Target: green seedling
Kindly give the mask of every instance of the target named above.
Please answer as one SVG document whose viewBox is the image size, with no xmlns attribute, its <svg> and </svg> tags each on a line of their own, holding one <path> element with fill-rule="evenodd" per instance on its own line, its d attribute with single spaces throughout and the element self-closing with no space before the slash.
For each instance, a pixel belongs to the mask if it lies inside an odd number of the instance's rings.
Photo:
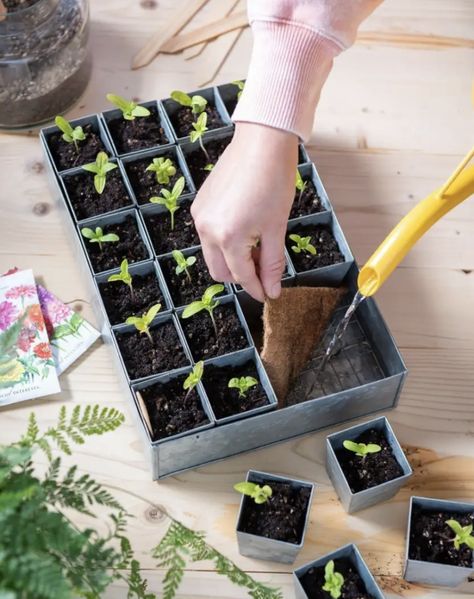
<svg viewBox="0 0 474 599">
<path fill-rule="evenodd" d="M 161 309 L 161 304 L 159 303 L 154 305 L 145 313 L 140 317 L 132 316 L 127 318 L 125 322 L 128 324 L 134 325 L 140 334 L 146 334 L 152 344 L 153 344 L 153 340 L 149 329 L 150 325 L 158 313 Z"/>
<path fill-rule="evenodd" d="M 472 534 L 473 529 L 473 525 L 468 525 L 463 527 L 460 523 L 453 519 L 445 521 L 446 523 L 451 529 L 455 534 L 455 536 L 452 541 L 456 550 L 459 550 L 464 543 L 468 548 L 474 550 L 474 537 Z"/>
<path fill-rule="evenodd" d="M 213 298 L 225 289 L 224 285 L 220 284 L 215 284 L 206 289 L 200 300 L 193 302 L 185 308 L 182 314 L 182 318 L 185 319 L 190 317 L 204 310 L 208 312 L 210 316 L 217 339 L 218 333 L 213 311 L 221 303 Z"/>
<path fill-rule="evenodd" d="M 132 284 L 132 277 L 128 269 L 128 260 L 124 259 L 121 264 L 120 269 L 120 273 L 116 274 L 110 275 L 107 280 L 109 282 L 121 282 L 125 284 L 129 287 L 132 300 L 134 300 L 134 292 Z"/>
<path fill-rule="evenodd" d="M 380 445 L 371 443 L 367 444 L 363 443 L 357 443 L 346 439 L 343 443 L 344 448 L 356 454 L 356 456 L 364 458 L 369 454 L 378 453 L 382 449 Z"/>
<path fill-rule="evenodd" d="M 330 560 L 325 567 L 325 583 L 321 589 L 328 592 L 333 599 L 339 599 L 342 594 L 342 589 L 344 582 L 344 578 L 341 573 L 335 572 L 334 567 L 334 561 Z"/>
<path fill-rule="evenodd" d="M 199 141 L 200 146 L 202 150 L 206 157 L 208 164 L 211 163 L 209 155 L 203 144 L 202 137 L 204 133 L 208 130 L 207 125 L 207 113 L 203 112 L 198 118 L 196 122 L 192 123 L 194 131 L 190 132 L 190 139 L 192 143 Z"/>
<path fill-rule="evenodd" d="M 165 206 L 170 213 L 171 219 L 171 230 L 174 230 L 174 214 L 179 208 L 178 201 L 184 189 L 185 183 L 184 177 L 180 177 L 176 182 L 173 187 L 172 191 L 165 189 L 161 189 L 160 194 L 161 192 L 162 197 L 156 196 L 152 197 L 149 201 L 152 203 L 159 204 Z"/>
<path fill-rule="evenodd" d="M 184 92 L 176 90 L 171 93 L 171 98 L 182 106 L 189 107 L 192 109 L 192 113 L 198 115 L 204 112 L 207 106 L 207 100 L 203 97 L 199 95 L 190 96 Z"/>
<path fill-rule="evenodd" d="M 237 99 L 240 100 L 240 98 L 243 92 L 245 85 L 244 81 L 238 80 L 237 81 L 233 81 L 232 84 L 236 86 L 238 88 Z"/>
<path fill-rule="evenodd" d="M 55 119 L 55 125 L 63 132 L 62 138 L 65 142 L 69 143 L 73 143 L 78 152 L 78 141 L 82 141 L 86 139 L 86 135 L 84 132 L 82 127 L 80 126 L 73 128 L 69 122 L 61 116 L 57 116 Z"/>
<path fill-rule="evenodd" d="M 150 111 L 145 107 L 139 105 L 135 102 L 131 100 L 129 101 L 120 96 L 110 93 L 106 95 L 107 100 L 113 104 L 122 111 L 123 118 L 126 120 L 133 120 L 137 117 L 146 117 L 150 115 Z"/>
<path fill-rule="evenodd" d="M 176 174 L 176 168 L 174 164 L 171 159 L 162 157 L 154 158 L 152 163 L 145 170 L 155 172 L 157 182 L 162 185 L 168 185 L 170 182 L 170 178 Z"/>
<path fill-rule="evenodd" d="M 252 498 L 256 504 L 262 504 L 266 502 L 272 495 L 272 489 L 269 485 L 265 485 L 261 486 L 255 483 L 249 482 L 241 482 L 234 485 L 234 489 L 238 492 L 244 495 L 248 496 Z"/>
<path fill-rule="evenodd" d="M 82 169 L 88 172 L 94 173 L 94 186 L 98 194 L 102 194 L 105 188 L 107 173 L 117 168 L 117 164 L 109 162 L 107 154 L 104 152 L 99 152 L 94 163 L 90 163 L 82 166 Z"/>
<path fill-rule="evenodd" d="M 245 397 L 249 389 L 257 385 L 258 385 L 258 380 L 253 377 L 249 376 L 246 376 L 238 378 L 236 377 L 231 379 L 228 383 L 228 388 L 233 388 L 238 389 L 239 393 L 239 397 Z"/>
<path fill-rule="evenodd" d="M 214 169 L 215 165 L 216 164 L 210 163 L 208 163 L 208 164 L 204 166 L 203 170 L 209 172 L 210 172 Z"/>
<path fill-rule="evenodd" d="M 307 184 L 303 179 L 298 169 L 296 171 L 296 175 L 295 186 L 297 191 L 299 191 L 299 199 L 301 199 L 302 194 L 306 188 Z"/>
<path fill-rule="evenodd" d="M 192 391 L 197 385 L 201 380 L 203 375 L 204 369 L 204 362 L 199 360 L 194 367 L 191 372 L 185 380 L 183 384 L 183 389 L 187 391 L 185 398 L 186 399 Z"/>
<path fill-rule="evenodd" d="M 311 243 L 311 236 L 302 237 L 296 234 L 292 234 L 288 237 L 297 245 L 291 246 L 292 251 L 298 254 L 302 252 L 304 253 L 308 253 L 312 255 L 317 255 L 316 249 Z"/>
<path fill-rule="evenodd" d="M 102 243 L 112 243 L 117 242 L 120 240 L 119 236 L 113 233 L 105 234 L 105 236 L 101 227 L 96 227 L 95 230 L 86 227 L 81 229 L 81 234 L 92 243 L 99 243 L 99 248 L 102 252 L 103 247 Z"/>
<path fill-rule="evenodd" d="M 179 250 L 173 250 L 172 255 L 177 265 L 175 268 L 176 275 L 182 275 L 180 274 L 185 273 L 190 282 L 191 280 L 191 276 L 189 272 L 188 268 L 192 266 L 196 263 L 196 257 L 194 256 L 185 257 L 183 253 Z"/>
</svg>

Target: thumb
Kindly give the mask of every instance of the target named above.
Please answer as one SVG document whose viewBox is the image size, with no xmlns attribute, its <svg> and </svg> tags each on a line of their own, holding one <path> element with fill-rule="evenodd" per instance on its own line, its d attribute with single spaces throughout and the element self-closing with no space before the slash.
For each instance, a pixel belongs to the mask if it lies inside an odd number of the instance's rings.
<svg viewBox="0 0 474 599">
<path fill-rule="evenodd" d="M 260 256 L 259 265 L 260 269 L 259 276 L 266 296 L 272 299 L 278 298 L 281 291 L 281 279 L 285 264 L 284 249 L 285 229 L 277 232 L 273 231 L 267 231 L 261 235 L 260 242 Z"/>
</svg>

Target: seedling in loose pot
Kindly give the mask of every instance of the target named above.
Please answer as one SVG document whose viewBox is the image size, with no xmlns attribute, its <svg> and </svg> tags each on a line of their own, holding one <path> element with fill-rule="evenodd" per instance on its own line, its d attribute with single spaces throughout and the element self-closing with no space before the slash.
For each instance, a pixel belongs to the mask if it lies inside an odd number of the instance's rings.
<svg viewBox="0 0 474 599">
<path fill-rule="evenodd" d="M 151 114 L 149 110 L 145 107 L 139 105 L 133 101 L 129 101 L 120 96 L 110 93 L 106 95 L 108 101 L 115 105 L 119 109 L 122 111 L 123 118 L 126 120 L 133 120 L 137 117 L 146 117 Z"/>
<path fill-rule="evenodd" d="M 357 443 L 353 441 L 349 440 L 345 440 L 343 443 L 344 448 L 355 453 L 355 455 L 364 459 L 365 459 L 367 455 L 377 453 L 381 451 L 381 446 L 377 444 L 371 443 L 366 444 L 364 443 Z"/>
<path fill-rule="evenodd" d="M 313 255 L 317 255 L 317 250 L 311 243 L 311 236 L 302 237 L 296 234 L 292 234 L 288 237 L 297 245 L 291 246 L 292 251 L 298 254 L 303 252 L 304 253 L 308 253 Z"/>
<path fill-rule="evenodd" d="M 257 385 L 258 385 L 258 381 L 253 377 L 247 376 L 237 378 L 237 377 L 231 379 L 228 384 L 228 387 L 238 389 L 239 393 L 239 397 L 245 397 L 249 389 Z"/>
<path fill-rule="evenodd" d="M 242 81 L 233 81 L 232 84 L 236 86 L 238 88 L 237 99 L 240 100 L 242 94 L 245 86 L 245 83 Z"/>
<path fill-rule="evenodd" d="M 176 168 L 174 164 L 171 159 L 162 157 L 154 158 L 152 163 L 145 170 L 155 172 L 157 182 L 162 185 L 168 185 L 170 182 L 170 178 L 176 174 Z"/>
<path fill-rule="evenodd" d="M 196 386 L 201 381 L 204 370 L 204 362 L 199 360 L 195 365 L 191 372 L 185 380 L 183 384 L 183 389 L 187 391 L 185 398 L 189 396 L 189 395 Z"/>
<path fill-rule="evenodd" d="M 176 275 L 182 275 L 180 274 L 185 273 L 190 282 L 191 280 L 191 276 L 189 272 L 188 268 L 192 266 L 196 263 L 196 257 L 194 256 L 185 257 L 183 253 L 179 250 L 175 250 L 171 253 L 177 265 L 175 268 Z"/>
<path fill-rule="evenodd" d="M 158 313 L 161 309 L 161 304 L 156 304 L 140 317 L 132 316 L 127 318 L 125 322 L 128 324 L 134 325 L 140 334 L 146 334 L 153 345 L 153 340 L 149 329 L 150 325 Z"/>
<path fill-rule="evenodd" d="M 218 333 L 213 311 L 221 303 L 213 298 L 224 290 L 224 285 L 220 284 L 215 284 L 206 289 L 201 299 L 190 304 L 183 310 L 182 317 L 184 319 L 188 318 L 204 310 L 206 310 L 209 314 L 215 331 L 216 337 L 218 337 Z"/>
<path fill-rule="evenodd" d="M 446 521 L 446 523 L 452 530 L 455 534 L 455 537 L 452 539 L 455 549 L 459 550 L 463 544 L 474 551 L 474 537 L 472 534 L 473 529 L 473 525 L 462 526 L 457 520 L 451 519 Z"/>
<path fill-rule="evenodd" d="M 299 201 L 301 198 L 302 194 L 306 188 L 307 184 L 303 179 L 298 169 L 296 171 L 296 175 L 295 186 L 297 191 L 299 191 Z"/>
<path fill-rule="evenodd" d="M 204 111 L 203 113 L 201 113 L 196 122 L 192 123 L 194 131 L 191 131 L 190 135 L 190 139 L 192 143 L 199 141 L 200 146 L 202 150 L 205 155 L 208 162 L 208 167 L 211 162 L 210 157 L 208 153 L 203 144 L 202 137 L 204 133 L 208 130 L 207 125 L 207 115 Z"/>
<path fill-rule="evenodd" d="M 205 111 L 207 104 L 207 100 L 203 97 L 199 95 L 190 96 L 182 91 L 176 90 L 171 93 L 171 98 L 182 106 L 191 108 L 193 114 L 199 115 Z"/>
<path fill-rule="evenodd" d="M 121 264 L 120 269 L 120 273 L 116 274 L 110 275 L 107 280 L 109 282 L 122 282 L 128 286 L 130 290 L 130 294 L 133 302 L 134 297 L 134 293 L 132 283 L 132 277 L 129 272 L 128 265 L 128 260 L 124 259 Z"/>
<path fill-rule="evenodd" d="M 330 560 L 325 567 L 325 583 L 321 589 L 328 592 L 333 599 L 339 599 L 342 594 L 342 589 L 344 582 L 344 578 L 341 573 L 334 571 L 334 561 Z"/>
<path fill-rule="evenodd" d="M 174 185 L 171 192 L 166 189 L 162 189 L 160 193 L 161 193 L 162 197 L 156 196 L 152 197 L 149 201 L 153 203 L 164 205 L 170 213 L 171 219 L 171 230 L 174 230 L 174 214 L 179 208 L 178 201 L 184 189 L 185 183 L 184 177 L 180 177 Z"/>
<path fill-rule="evenodd" d="M 269 485 L 265 485 L 261 486 L 255 483 L 243 481 L 234 485 L 234 489 L 238 492 L 244 495 L 248 496 L 252 498 L 256 504 L 262 504 L 266 502 L 272 495 L 272 489 Z"/>
<path fill-rule="evenodd" d="M 104 152 L 99 152 L 94 163 L 90 163 L 82 166 L 82 169 L 95 174 L 94 179 L 94 186 L 98 194 L 102 194 L 105 188 L 107 173 L 117 168 L 117 164 L 110 162 L 106 153 Z"/>
<path fill-rule="evenodd" d="M 82 127 L 80 126 L 73 128 L 69 122 L 61 116 L 57 116 L 55 119 L 55 125 L 63 132 L 62 138 L 65 142 L 69 143 L 73 143 L 77 151 L 79 151 L 78 145 L 78 141 L 83 141 L 86 137 Z"/>
<path fill-rule="evenodd" d="M 104 234 L 101 227 L 96 227 L 95 230 L 86 227 L 81 229 L 81 234 L 92 243 L 98 243 L 101 252 L 103 248 L 103 243 L 112 243 L 117 242 L 120 240 L 119 236 L 113 233 Z"/>
</svg>

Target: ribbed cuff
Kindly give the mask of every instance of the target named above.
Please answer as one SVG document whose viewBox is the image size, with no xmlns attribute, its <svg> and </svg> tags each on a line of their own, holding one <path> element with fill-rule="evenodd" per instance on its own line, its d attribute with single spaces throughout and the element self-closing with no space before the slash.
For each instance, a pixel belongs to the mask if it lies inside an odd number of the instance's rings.
<svg viewBox="0 0 474 599">
<path fill-rule="evenodd" d="M 322 87 L 331 69 L 333 58 L 342 50 L 335 43 L 311 29 L 291 22 L 267 21 L 254 21 L 252 25 L 254 43 L 249 71 L 244 90 L 232 117 L 235 122 L 249 122 L 258 123 L 292 132 L 298 135 L 303 141 L 307 141 L 311 134 L 315 111 Z"/>
</svg>

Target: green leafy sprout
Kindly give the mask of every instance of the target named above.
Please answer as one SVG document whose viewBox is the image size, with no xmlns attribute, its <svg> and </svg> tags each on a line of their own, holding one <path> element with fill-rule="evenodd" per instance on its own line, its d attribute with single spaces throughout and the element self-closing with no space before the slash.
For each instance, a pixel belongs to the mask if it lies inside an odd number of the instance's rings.
<svg viewBox="0 0 474 599">
<path fill-rule="evenodd" d="M 204 171 L 210 172 L 214 169 L 215 165 L 216 164 L 211 163 L 207 163 L 203 168 Z"/>
<path fill-rule="evenodd" d="M 133 120 L 137 117 L 146 117 L 150 115 L 150 111 L 145 107 L 139 105 L 135 102 L 131 100 L 129 101 L 120 96 L 110 93 L 106 95 L 107 100 L 113 104 L 122 111 L 123 118 L 126 120 Z"/>
<path fill-rule="evenodd" d="M 176 174 L 176 168 L 174 164 L 171 159 L 162 157 L 157 158 L 153 158 L 153 162 L 145 170 L 155 172 L 157 182 L 162 185 L 168 185 L 170 182 L 170 178 Z"/>
<path fill-rule="evenodd" d="M 234 490 L 244 495 L 248 496 L 252 498 L 256 504 L 262 504 L 266 502 L 272 495 L 272 489 L 269 485 L 265 485 L 261 486 L 255 483 L 244 481 L 246 482 L 240 482 L 234 485 Z"/>
<path fill-rule="evenodd" d="M 233 388 L 238 389 L 239 393 L 239 397 L 245 397 L 249 389 L 257 385 L 258 385 L 258 380 L 253 377 L 249 376 L 242 377 L 235 377 L 231 379 L 228 383 L 228 388 Z"/>
<path fill-rule="evenodd" d="M 107 280 L 109 282 L 121 282 L 125 284 L 129 287 L 132 300 L 134 300 L 134 292 L 132 282 L 133 280 L 128 268 L 128 260 L 124 259 L 120 266 L 120 273 L 116 274 L 110 275 Z"/>
<path fill-rule="evenodd" d="M 93 230 L 87 227 L 81 228 L 81 234 L 92 243 L 98 243 L 101 252 L 103 248 L 103 243 L 111 243 L 118 242 L 120 239 L 118 235 L 113 233 L 104 234 L 101 227 L 97 227 Z"/>
<path fill-rule="evenodd" d="M 153 344 L 153 339 L 150 332 L 150 326 L 152 322 L 158 313 L 161 309 L 161 304 L 159 303 L 154 305 L 145 313 L 140 317 L 135 316 L 131 316 L 126 319 L 126 324 L 134 325 L 140 334 L 146 334 L 152 344 Z"/>
<path fill-rule="evenodd" d="M 297 191 L 299 191 L 299 198 L 300 200 L 303 193 L 307 186 L 307 182 L 304 181 L 298 169 L 296 171 L 296 175 L 295 186 Z"/>
<path fill-rule="evenodd" d="M 82 141 L 86 139 L 86 135 L 83 130 L 82 126 L 78 126 L 74 128 L 71 125 L 66 119 L 61 116 L 56 116 L 55 121 L 56 126 L 63 132 L 62 138 L 65 142 L 74 144 L 76 151 L 78 151 L 78 141 Z"/>
<path fill-rule="evenodd" d="M 460 549 L 461 545 L 465 544 L 470 549 L 474 550 L 474 537 L 472 534 L 473 529 L 473 525 L 471 524 L 463 527 L 460 523 L 453 519 L 451 519 L 446 521 L 446 523 L 451 529 L 455 534 L 455 536 L 452 540 L 454 544 L 455 549 L 458 550 Z"/>
<path fill-rule="evenodd" d="M 201 113 L 196 122 L 191 123 L 194 130 L 190 132 L 190 139 L 192 143 L 199 141 L 200 146 L 202 150 L 206 157 L 208 165 L 211 163 L 210 157 L 203 143 L 202 138 L 203 134 L 208 130 L 207 125 L 207 113 Z"/>
<path fill-rule="evenodd" d="M 192 109 L 192 113 L 198 115 L 204 112 L 207 106 L 207 100 L 203 97 L 199 95 L 190 96 L 182 91 L 176 90 L 171 93 L 171 98 L 182 106 L 189 107 Z"/>
<path fill-rule="evenodd" d="M 184 177 L 180 177 L 174 185 L 172 191 L 165 189 L 161 189 L 160 194 L 161 192 L 162 197 L 156 196 L 151 197 L 149 201 L 156 204 L 164 205 L 170 213 L 171 221 L 171 230 L 174 230 L 174 214 L 179 208 L 178 201 L 184 189 L 185 183 Z"/>
<path fill-rule="evenodd" d="M 173 250 L 172 255 L 177 265 L 175 268 L 176 275 L 182 275 L 180 274 L 185 273 L 189 281 L 191 281 L 191 276 L 189 272 L 188 268 L 192 266 L 196 263 L 196 256 L 191 256 L 185 257 L 182 251 L 178 250 Z"/>
<path fill-rule="evenodd" d="M 117 164 L 110 162 L 106 153 L 101 151 L 98 154 L 94 163 L 90 163 L 82 166 L 82 169 L 88 172 L 94 173 L 94 186 L 98 194 L 102 194 L 105 188 L 107 173 L 117 168 L 118 168 Z"/>
<path fill-rule="evenodd" d="M 202 296 L 201 300 L 195 301 L 190 304 L 183 310 L 182 317 L 184 319 L 188 318 L 204 310 L 208 312 L 212 322 L 217 339 L 218 335 L 218 332 L 213 312 L 220 302 L 214 299 L 214 297 L 225 289 L 224 285 L 220 284 L 215 284 L 207 288 Z"/>
<path fill-rule="evenodd" d="M 187 398 L 192 391 L 197 385 L 201 380 L 203 375 L 204 369 L 204 362 L 199 360 L 195 365 L 190 373 L 183 383 L 183 389 L 187 391 L 185 398 Z"/>
<path fill-rule="evenodd" d="M 353 441 L 349 440 L 345 440 L 343 443 L 344 448 L 354 453 L 359 457 L 365 458 L 367 455 L 380 452 L 382 448 L 380 445 L 371 443 L 367 444 L 363 443 L 357 443 Z"/>
<path fill-rule="evenodd" d="M 302 237 L 296 234 L 290 234 L 289 238 L 297 245 L 291 246 L 292 251 L 298 254 L 302 252 L 304 253 L 308 253 L 312 255 L 317 255 L 317 251 L 315 247 L 311 243 L 311 236 Z"/>
<path fill-rule="evenodd" d="M 334 561 L 330 560 L 325 567 L 325 583 L 321 589 L 328 592 L 333 599 L 339 599 L 342 594 L 342 589 L 344 582 L 344 578 L 341 573 L 335 571 L 334 565 Z"/>
<path fill-rule="evenodd" d="M 240 100 L 242 94 L 244 89 L 245 85 L 244 81 L 238 80 L 234 81 L 231 83 L 238 88 L 237 99 Z"/>
</svg>

